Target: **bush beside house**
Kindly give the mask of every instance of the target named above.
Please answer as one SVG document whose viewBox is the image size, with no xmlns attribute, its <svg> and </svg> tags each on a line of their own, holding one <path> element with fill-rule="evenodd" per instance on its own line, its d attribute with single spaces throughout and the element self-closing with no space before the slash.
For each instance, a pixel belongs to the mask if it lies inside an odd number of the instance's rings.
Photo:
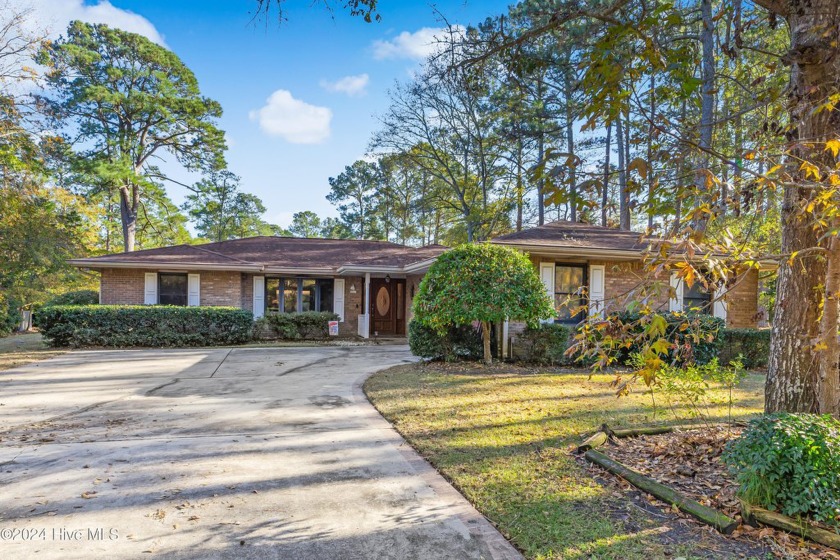
<svg viewBox="0 0 840 560">
<path fill-rule="evenodd" d="M 768 366 L 770 351 L 771 329 L 754 329 L 744 328 L 742 329 L 724 329 L 721 334 L 720 349 L 720 362 L 726 364 L 740 356 L 744 367 L 750 369 L 764 368 Z"/>
<path fill-rule="evenodd" d="M 313 340 L 329 338 L 329 322 L 339 320 L 339 316 L 331 312 L 320 312 L 310 311 L 298 313 L 270 313 L 256 321 L 254 327 L 254 335 L 255 339 L 270 340 L 282 339 L 287 340 Z"/>
<path fill-rule="evenodd" d="M 419 357 L 434 360 L 454 361 L 459 359 L 470 360 L 480 360 L 483 354 L 482 335 L 481 330 L 471 325 L 451 327 L 443 333 L 417 321 L 410 321 L 408 328 L 408 337 L 411 353 Z"/>
<path fill-rule="evenodd" d="M 572 364 L 573 359 L 565 356 L 572 331 L 572 327 L 566 325 L 551 323 L 547 323 L 536 326 L 529 326 L 521 333 L 517 337 L 513 348 L 515 357 L 523 362 L 544 365 Z"/>
<path fill-rule="evenodd" d="M 54 296 L 43 304 L 42 303 L 41 308 L 62 305 L 95 305 L 99 303 L 99 292 L 96 290 L 76 290 Z"/>
<path fill-rule="evenodd" d="M 522 253 L 514 249 L 490 244 L 475 244 L 461 246 L 440 255 L 424 277 L 413 303 L 414 321 L 445 335 L 452 328 L 480 322 L 481 327 L 484 363 L 492 363 L 491 326 L 507 319 L 532 323 L 554 316 L 555 312 L 544 286 L 528 258 Z"/>
<path fill-rule="evenodd" d="M 214 307 L 75 305 L 45 307 L 40 313 L 39 326 L 45 338 L 54 346 L 84 347 L 89 346 L 142 347 L 206 346 L 243 343 L 250 340 L 253 321 L 253 313 L 236 308 Z"/>
</svg>

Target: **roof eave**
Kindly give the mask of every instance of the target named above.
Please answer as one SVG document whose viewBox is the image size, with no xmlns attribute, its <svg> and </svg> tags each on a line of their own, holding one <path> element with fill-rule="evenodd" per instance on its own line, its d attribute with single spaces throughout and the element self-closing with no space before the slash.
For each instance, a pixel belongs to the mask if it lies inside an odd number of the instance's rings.
<svg viewBox="0 0 840 560">
<path fill-rule="evenodd" d="M 341 275 L 374 273 L 383 274 L 403 274 L 406 272 L 404 267 L 394 266 L 380 266 L 347 264 L 342 266 L 337 269 L 337 273 Z"/>
<path fill-rule="evenodd" d="M 592 258 L 590 257 L 612 258 L 624 260 L 637 260 L 642 258 L 644 252 L 633 250 L 623 250 L 583 247 L 572 247 L 532 244 L 513 241 L 507 241 L 493 240 L 492 243 L 509 246 L 515 248 L 531 253 L 536 253 L 545 254 L 551 256 Z"/>
<path fill-rule="evenodd" d="M 432 258 L 417 262 L 409 264 L 404 267 L 406 273 L 412 274 L 419 273 L 427 271 L 430 266 L 435 263 L 438 257 L 437 256 Z"/>
<path fill-rule="evenodd" d="M 144 269 L 148 270 L 163 269 L 194 270 L 233 271 L 234 272 L 260 272 L 265 268 L 261 265 L 235 264 L 201 263 L 187 263 L 176 261 L 154 262 L 154 263 L 139 261 L 104 261 L 95 259 L 71 259 L 66 262 L 79 268 L 86 268 L 95 270 L 116 268 L 123 269 Z"/>
<path fill-rule="evenodd" d="M 302 275 L 325 276 L 335 276 L 336 272 L 336 269 L 331 267 L 281 267 L 265 265 L 261 271 L 266 274 L 280 274 L 301 276 Z"/>
</svg>

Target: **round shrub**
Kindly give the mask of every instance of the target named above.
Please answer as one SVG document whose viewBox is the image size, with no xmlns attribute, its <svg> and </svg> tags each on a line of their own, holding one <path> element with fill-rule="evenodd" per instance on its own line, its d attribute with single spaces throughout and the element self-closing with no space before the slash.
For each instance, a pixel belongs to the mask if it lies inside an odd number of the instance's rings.
<svg viewBox="0 0 840 560">
<path fill-rule="evenodd" d="M 99 303 L 99 293 L 95 290 L 76 290 L 57 295 L 52 298 L 42 305 L 42 307 L 61 305 L 94 305 Z"/>
<path fill-rule="evenodd" d="M 492 360 L 492 346 L 491 326 L 507 319 L 532 323 L 555 316 L 554 307 L 536 271 L 527 256 L 511 248 L 486 243 L 459 246 L 439 256 L 424 277 L 413 302 L 414 320 L 445 334 L 454 326 L 481 323 L 484 361 L 489 364 Z"/>
<path fill-rule="evenodd" d="M 739 487 L 739 496 L 750 503 L 791 516 L 806 516 L 840 528 L 840 422 L 829 415 L 796 414 L 780 413 L 753 420 L 742 436 L 728 444 L 723 459 L 735 476 Z"/>
</svg>

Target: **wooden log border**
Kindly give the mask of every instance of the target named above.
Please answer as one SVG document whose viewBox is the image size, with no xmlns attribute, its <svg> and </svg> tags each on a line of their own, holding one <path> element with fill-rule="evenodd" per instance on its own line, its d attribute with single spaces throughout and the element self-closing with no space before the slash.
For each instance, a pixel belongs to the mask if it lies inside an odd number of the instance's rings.
<svg viewBox="0 0 840 560">
<path fill-rule="evenodd" d="M 729 535 L 739 526 L 739 522 L 714 509 L 710 508 L 690 499 L 673 489 L 635 471 L 597 451 L 590 449 L 583 454 L 587 460 L 600 466 L 609 472 L 626 480 L 640 489 L 692 516 L 704 523 L 713 527 L 725 535 Z"/>
<path fill-rule="evenodd" d="M 776 512 L 772 512 L 749 504 L 741 500 L 741 509 L 744 520 L 750 523 L 756 522 L 789 532 L 801 537 L 806 538 L 823 545 L 840 550 L 840 536 L 836 533 L 817 527 L 806 520 L 794 518 Z"/>
</svg>

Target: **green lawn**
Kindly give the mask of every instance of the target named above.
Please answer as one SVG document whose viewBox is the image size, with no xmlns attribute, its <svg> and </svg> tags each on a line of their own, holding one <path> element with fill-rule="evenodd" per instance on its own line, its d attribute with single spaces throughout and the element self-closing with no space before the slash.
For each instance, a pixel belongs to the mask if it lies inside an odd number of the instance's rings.
<svg viewBox="0 0 840 560">
<path fill-rule="evenodd" d="M 64 353 L 65 351 L 52 349 L 44 342 L 40 333 L 24 333 L 22 334 L 15 334 L 5 337 L 0 337 L 0 371 L 9 369 L 54 356 Z"/>
<path fill-rule="evenodd" d="M 570 446 L 605 422 L 615 427 L 673 421 L 671 414 L 661 409 L 655 422 L 649 396 L 638 389 L 628 397 L 617 398 L 609 384 L 613 375 L 589 375 L 584 371 L 550 372 L 494 366 L 490 371 L 476 365 L 418 364 L 393 368 L 370 377 L 364 389 L 378 410 L 511 541 L 529 558 L 580 558 L 651 559 L 677 556 L 731 558 L 729 550 L 718 556 L 698 552 L 729 545 L 706 531 L 668 524 L 632 505 L 610 488 L 598 484 L 569 452 Z M 735 392 L 734 417 L 745 418 L 760 412 L 763 405 L 763 375 L 751 374 Z M 726 419 L 726 406 L 714 407 L 712 417 Z M 694 538 L 716 541 L 702 543 Z"/>
</svg>

